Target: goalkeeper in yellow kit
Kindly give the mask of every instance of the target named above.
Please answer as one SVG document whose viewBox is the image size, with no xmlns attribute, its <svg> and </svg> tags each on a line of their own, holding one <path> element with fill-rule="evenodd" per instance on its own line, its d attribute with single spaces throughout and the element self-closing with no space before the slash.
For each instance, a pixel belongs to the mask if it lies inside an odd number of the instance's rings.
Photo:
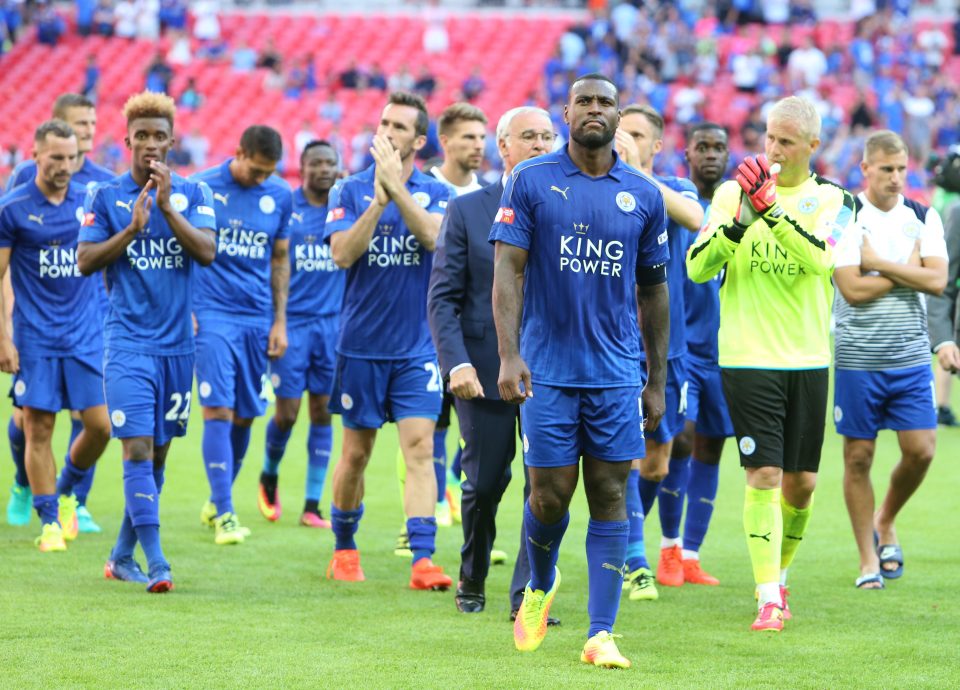
<svg viewBox="0 0 960 690">
<path fill-rule="evenodd" d="M 810 518 L 824 432 L 830 360 L 829 325 L 833 295 L 834 247 L 854 221 L 854 200 L 846 190 L 810 172 L 810 160 L 819 145 L 820 119 L 812 103 L 795 96 L 780 100 L 768 114 L 764 156 L 749 157 L 737 168 L 735 181 L 725 182 L 715 193 L 706 224 L 686 257 L 689 278 L 704 283 L 726 266 L 726 277 L 720 291 L 719 365 L 747 483 L 743 521 L 757 587 L 759 610 L 753 630 L 780 631 L 790 615 L 786 600 L 786 575 Z"/>
</svg>

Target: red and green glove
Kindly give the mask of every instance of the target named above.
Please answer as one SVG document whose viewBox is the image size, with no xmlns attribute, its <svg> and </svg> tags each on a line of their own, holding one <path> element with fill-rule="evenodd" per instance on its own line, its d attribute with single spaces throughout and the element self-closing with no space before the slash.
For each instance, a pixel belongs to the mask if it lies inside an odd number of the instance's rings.
<svg viewBox="0 0 960 690">
<path fill-rule="evenodd" d="M 762 216 L 771 221 L 776 222 L 784 213 L 777 200 L 776 187 L 776 174 L 772 172 L 769 162 L 765 155 L 755 157 L 748 157 L 738 166 L 735 178 L 742 189 L 741 201 L 737 221 L 745 225 L 750 225 L 740 220 L 741 214 L 746 220 L 755 221 L 757 216 Z M 755 212 L 751 218 L 750 210 Z"/>
</svg>

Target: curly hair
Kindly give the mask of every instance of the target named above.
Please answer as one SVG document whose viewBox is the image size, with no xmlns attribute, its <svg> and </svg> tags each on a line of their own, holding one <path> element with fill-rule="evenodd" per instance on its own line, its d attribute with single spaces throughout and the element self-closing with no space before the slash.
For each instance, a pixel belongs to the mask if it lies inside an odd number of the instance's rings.
<svg viewBox="0 0 960 690">
<path fill-rule="evenodd" d="M 164 94 L 146 91 L 129 97 L 123 108 L 123 114 L 128 124 L 138 118 L 165 118 L 173 128 L 176 109 L 175 102 L 172 98 Z"/>
</svg>

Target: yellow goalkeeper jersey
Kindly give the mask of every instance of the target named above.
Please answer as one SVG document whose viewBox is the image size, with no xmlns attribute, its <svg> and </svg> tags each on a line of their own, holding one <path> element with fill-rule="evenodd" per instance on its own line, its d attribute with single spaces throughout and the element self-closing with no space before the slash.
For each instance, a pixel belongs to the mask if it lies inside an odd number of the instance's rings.
<svg viewBox="0 0 960 690">
<path fill-rule="evenodd" d="M 773 225 L 761 218 L 744 230 L 734 224 L 742 188 L 734 181 L 725 182 L 716 190 L 705 225 L 687 255 L 688 276 L 695 282 L 707 282 L 726 266 L 725 279 L 720 289 L 721 311 L 719 338 L 719 363 L 721 367 L 775 369 L 807 369 L 828 367 L 831 361 L 829 326 L 833 293 L 834 247 L 855 220 L 854 198 L 844 188 L 813 174 L 796 188 L 777 187 L 778 202 L 786 213 Z"/>
</svg>

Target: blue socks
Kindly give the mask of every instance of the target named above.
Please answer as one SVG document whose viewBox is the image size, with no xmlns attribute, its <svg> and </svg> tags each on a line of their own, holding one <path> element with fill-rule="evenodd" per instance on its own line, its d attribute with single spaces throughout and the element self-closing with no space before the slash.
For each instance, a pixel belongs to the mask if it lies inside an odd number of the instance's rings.
<svg viewBox="0 0 960 690">
<path fill-rule="evenodd" d="M 146 460 L 135 461 L 123 460 L 123 480 L 127 511 L 138 541 L 145 554 L 150 572 L 169 567 L 160 546 L 159 531 L 159 493 L 154 476 L 152 461 Z"/>
<path fill-rule="evenodd" d="M 683 544 L 683 550 L 698 552 L 708 529 L 714 508 L 714 503 L 718 490 L 719 464 L 710 465 L 693 458 L 690 464 L 689 478 L 687 486 L 687 511 L 684 525 Z"/>
<path fill-rule="evenodd" d="M 24 431 L 16 426 L 11 415 L 8 425 L 8 436 L 11 454 L 15 467 L 15 480 L 16 484 L 22 487 L 28 487 L 29 483 L 25 467 L 25 435 Z"/>
<path fill-rule="evenodd" d="M 447 429 L 437 429 L 434 434 L 433 445 L 434 445 L 433 456 L 438 493 L 437 502 L 442 502 L 445 498 L 446 489 L 447 453 L 445 441 L 446 441 Z"/>
<path fill-rule="evenodd" d="M 308 457 L 308 465 L 306 479 L 306 489 L 305 496 L 308 501 L 319 501 L 322 494 L 332 449 L 333 437 L 333 431 L 332 426 L 326 425 L 322 426 L 310 424 L 307 443 Z"/>
<path fill-rule="evenodd" d="M 124 516 L 116 542 L 111 552 L 110 558 L 115 561 L 134 557 L 135 548 L 138 538 L 132 523 L 129 512 L 125 508 Z M 154 465 L 152 472 L 158 497 L 162 491 L 162 488 L 165 481 L 163 466 L 158 467 Z"/>
<path fill-rule="evenodd" d="M 73 487 L 73 492 L 80 506 L 86 505 L 87 498 L 90 492 L 95 474 L 96 463 L 86 471 L 84 475 Z"/>
<path fill-rule="evenodd" d="M 649 514 L 656 496 L 660 483 L 646 479 L 641 476 L 639 479 L 639 491 L 644 517 Z"/>
<path fill-rule="evenodd" d="M 414 517 L 407 520 L 406 525 L 410 548 L 413 554 L 412 562 L 415 563 L 423 558 L 431 558 L 435 550 L 435 540 L 437 529 L 436 518 L 432 517 Z"/>
<path fill-rule="evenodd" d="M 33 505 L 39 517 L 42 524 L 59 523 L 58 512 L 58 495 L 34 495 L 33 497 Z"/>
<path fill-rule="evenodd" d="M 529 587 L 533 590 L 549 591 L 553 587 L 555 576 L 555 570 L 561 542 L 569 522 L 569 512 L 559 521 L 551 525 L 545 525 L 534 516 L 528 502 L 524 503 L 524 526 L 526 530 L 527 540 L 526 547 L 530 565 L 531 578 Z M 619 588 L 616 593 L 619 597 Z"/>
<path fill-rule="evenodd" d="M 279 466 L 285 452 L 286 447 L 292 432 L 292 428 L 285 432 L 276 424 L 275 420 L 272 416 L 268 422 L 265 435 L 265 451 L 263 468 L 263 472 L 268 475 L 274 476 L 278 475 Z"/>
<path fill-rule="evenodd" d="M 670 459 L 669 464 L 669 473 L 660 484 L 658 497 L 659 503 L 659 512 L 663 537 L 670 539 L 677 539 L 680 535 L 680 526 L 683 510 L 684 499 L 689 475 L 690 457 L 679 459 Z"/>
<path fill-rule="evenodd" d="M 612 521 L 608 522 L 589 519 L 586 541 L 586 550 L 589 580 L 588 612 L 590 623 L 588 638 L 602 631 L 612 632 L 619 606 L 623 579 L 623 571 L 630 525 L 628 521 Z"/>
<path fill-rule="evenodd" d="M 331 503 L 331 525 L 335 538 L 335 550 L 355 550 L 357 547 L 354 538 L 364 511 L 364 507 L 362 503 L 356 510 L 348 511 L 342 511 Z"/>
<path fill-rule="evenodd" d="M 211 491 L 211 500 L 216 506 L 218 515 L 233 511 L 232 497 L 233 465 L 233 452 L 231 442 L 231 422 L 223 420 L 205 420 L 202 442 L 202 455 L 207 476 Z"/>
<path fill-rule="evenodd" d="M 629 534 L 626 553 L 626 562 L 630 572 L 640 568 L 650 568 L 645 553 L 644 530 L 644 516 L 639 491 L 640 471 L 632 469 L 628 476 L 626 491 L 626 506 L 629 529 Z"/>
<path fill-rule="evenodd" d="M 75 467 L 69 454 L 65 457 L 65 462 L 56 484 L 56 490 L 58 495 L 72 495 L 75 487 L 86 475 L 88 471 Z"/>
<path fill-rule="evenodd" d="M 239 473 L 250 442 L 251 430 L 251 426 L 242 426 L 231 424 L 230 439 L 233 456 L 233 462 L 231 482 L 234 482 Z"/>
</svg>

